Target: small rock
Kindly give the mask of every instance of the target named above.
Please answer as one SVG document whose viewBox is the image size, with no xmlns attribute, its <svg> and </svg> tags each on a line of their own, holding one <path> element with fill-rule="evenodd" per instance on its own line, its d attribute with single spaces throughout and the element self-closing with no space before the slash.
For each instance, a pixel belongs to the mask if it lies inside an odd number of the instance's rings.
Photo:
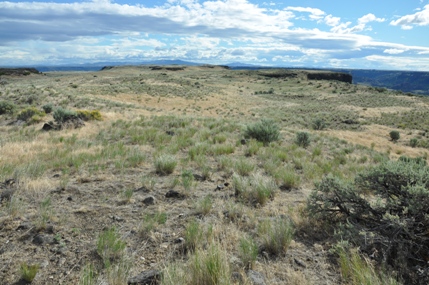
<svg viewBox="0 0 429 285">
<path fill-rule="evenodd" d="M 54 239 L 50 236 L 39 234 L 38 234 L 33 238 L 32 242 L 37 245 L 50 244 L 54 243 Z"/>
<path fill-rule="evenodd" d="M 156 201 L 155 197 L 151 196 L 147 196 L 149 197 L 144 198 L 142 202 L 144 203 L 142 204 L 149 205 L 154 205 Z"/>
<path fill-rule="evenodd" d="M 185 242 L 184 238 L 180 237 L 174 240 L 175 245 L 176 244 L 180 244 Z"/>
<path fill-rule="evenodd" d="M 72 196 L 68 196 L 70 197 L 67 197 L 68 202 L 69 201 L 73 201 L 73 200 Z"/>
<path fill-rule="evenodd" d="M 111 217 L 114 221 L 123 222 L 124 220 L 124 219 L 118 216 L 114 215 Z"/>
<path fill-rule="evenodd" d="M 165 195 L 166 198 L 180 198 L 182 197 L 182 193 L 181 195 L 178 191 L 173 190 L 169 190 Z"/>
<path fill-rule="evenodd" d="M 154 285 L 159 283 L 161 275 L 161 272 L 157 270 L 148 270 L 142 272 L 136 276 L 132 277 L 133 278 L 128 279 L 128 285 Z"/>
<path fill-rule="evenodd" d="M 259 272 L 251 270 L 250 269 L 247 273 L 247 274 L 253 285 L 265 285 L 265 279 L 263 275 Z"/>
<path fill-rule="evenodd" d="M 166 134 L 172 136 L 176 135 L 175 134 L 175 132 L 170 130 L 166 131 Z"/>
<path fill-rule="evenodd" d="M 219 191 L 224 189 L 226 187 L 223 185 L 217 185 L 216 189 L 215 190 L 215 191 Z"/>
<path fill-rule="evenodd" d="M 246 145 L 247 144 L 247 140 L 245 139 L 241 139 L 241 141 L 240 141 L 242 145 Z"/>
<path fill-rule="evenodd" d="M 15 189 L 7 189 L 3 191 L 0 194 L 0 202 L 4 200 L 10 201 L 15 191 Z"/>
<path fill-rule="evenodd" d="M 231 276 L 231 280 L 235 283 L 243 284 L 244 282 L 244 280 L 242 274 L 238 272 L 232 272 Z"/>
<path fill-rule="evenodd" d="M 296 258 L 294 258 L 295 263 L 300 266 L 304 268 L 308 267 L 307 266 L 305 262 L 300 259 Z"/>
</svg>

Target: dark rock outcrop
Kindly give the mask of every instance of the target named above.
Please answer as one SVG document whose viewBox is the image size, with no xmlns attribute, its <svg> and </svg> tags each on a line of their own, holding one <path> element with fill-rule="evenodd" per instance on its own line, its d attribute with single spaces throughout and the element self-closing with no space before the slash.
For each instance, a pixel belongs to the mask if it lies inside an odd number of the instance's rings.
<svg viewBox="0 0 429 285">
<path fill-rule="evenodd" d="M 332 80 L 344 82 L 352 84 L 352 75 L 345 73 L 325 72 L 313 72 L 307 74 L 307 79 L 310 80 Z"/>
</svg>

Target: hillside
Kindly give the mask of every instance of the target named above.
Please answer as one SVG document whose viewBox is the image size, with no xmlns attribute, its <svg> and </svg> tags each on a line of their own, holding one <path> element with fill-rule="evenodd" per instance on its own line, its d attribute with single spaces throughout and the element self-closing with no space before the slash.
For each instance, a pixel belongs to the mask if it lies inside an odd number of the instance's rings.
<svg viewBox="0 0 429 285">
<path fill-rule="evenodd" d="M 0 90 L 0 284 L 24 284 L 23 279 L 32 264 L 36 273 L 33 284 L 143 284 L 136 281 L 141 272 L 155 284 L 354 284 L 341 268 L 340 238 L 349 239 L 350 253 L 357 252 L 357 258 L 379 284 L 411 284 L 416 280 L 427 281 L 425 262 L 415 261 L 411 266 L 398 269 L 387 283 L 380 265 L 383 257 L 380 246 L 367 238 L 368 248 L 359 245 L 341 231 L 358 224 L 353 220 L 341 228 L 331 219 L 321 219 L 308 208 L 308 200 L 326 177 L 334 177 L 348 183 L 369 169 L 390 162 L 419 160 L 422 172 L 429 153 L 429 98 L 403 94 L 335 80 L 318 80 L 343 77 L 335 73 L 288 69 L 252 70 L 232 70 L 218 66 L 182 66 L 146 65 L 114 67 L 95 72 L 50 72 L 28 76 L 2 76 Z M 366 197 L 374 204 L 376 195 L 366 188 L 359 198 Z M 398 137 L 392 136 L 391 131 L 398 131 Z"/>
</svg>

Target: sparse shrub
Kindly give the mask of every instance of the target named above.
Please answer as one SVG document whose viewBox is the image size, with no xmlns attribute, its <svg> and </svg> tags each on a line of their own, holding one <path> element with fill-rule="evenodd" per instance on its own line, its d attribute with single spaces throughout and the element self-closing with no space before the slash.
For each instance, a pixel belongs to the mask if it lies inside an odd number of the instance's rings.
<svg viewBox="0 0 429 285">
<path fill-rule="evenodd" d="M 26 263 L 22 263 L 20 266 L 20 269 L 21 279 L 24 280 L 29 283 L 32 283 L 37 274 L 38 270 L 39 270 L 40 266 L 37 264 L 30 265 Z"/>
<path fill-rule="evenodd" d="M 163 212 L 156 212 L 158 213 L 150 214 L 146 214 L 144 217 L 139 229 L 139 233 L 142 238 L 144 238 L 148 237 L 153 230 L 154 230 L 159 226 L 166 223 L 167 219 L 167 213 Z"/>
<path fill-rule="evenodd" d="M 298 132 L 296 136 L 296 141 L 295 139 L 296 144 L 304 148 L 308 147 L 310 144 L 310 135 L 306 132 Z"/>
<path fill-rule="evenodd" d="M 259 175 L 253 175 L 250 177 L 242 177 L 234 174 L 233 179 L 233 185 L 235 192 L 235 196 L 244 201 L 254 205 L 264 206 L 268 201 L 269 199 L 274 197 L 277 186 L 274 181 L 270 178 Z"/>
<path fill-rule="evenodd" d="M 219 245 L 213 245 L 207 250 L 197 250 L 191 258 L 191 261 L 189 267 L 189 279 L 187 284 L 192 285 L 227 285 L 231 284 L 230 278 L 231 278 L 230 266 L 225 252 L 221 249 Z"/>
<path fill-rule="evenodd" d="M 411 138 L 409 144 L 410 146 L 414 148 L 418 146 L 419 144 L 419 140 L 416 138 Z"/>
<path fill-rule="evenodd" d="M 389 133 L 389 134 L 392 141 L 396 142 L 400 139 L 400 135 L 399 131 L 394 130 Z"/>
<path fill-rule="evenodd" d="M 92 111 L 86 110 L 77 110 L 76 112 L 78 117 L 82 120 L 84 121 L 88 121 L 95 120 L 100 121 L 102 120 L 102 116 L 99 110 L 90 110 Z"/>
<path fill-rule="evenodd" d="M 14 103 L 7 101 L 0 101 L 0 115 L 7 114 L 13 114 L 16 109 L 16 105 Z"/>
<path fill-rule="evenodd" d="M 120 236 L 115 227 L 106 230 L 101 233 L 98 238 L 97 243 L 97 252 L 102 259 L 106 268 L 109 268 L 112 262 L 121 258 L 124 250 L 126 246 L 125 242 L 121 240 Z"/>
<path fill-rule="evenodd" d="M 87 264 L 83 269 L 80 276 L 79 285 L 96 285 L 96 273 L 93 265 L 91 264 Z"/>
<path fill-rule="evenodd" d="M 17 119 L 23 121 L 27 122 L 29 124 L 40 122 L 42 117 L 46 116 L 45 112 L 41 111 L 34 107 L 29 107 L 19 112 L 18 116 L 17 114 Z"/>
<path fill-rule="evenodd" d="M 252 125 L 248 126 L 245 132 L 245 136 L 253 138 L 265 144 L 267 144 L 271 142 L 279 140 L 280 135 L 280 131 L 278 126 L 273 120 L 263 119 L 261 121 Z"/>
<path fill-rule="evenodd" d="M 380 272 L 380 270 L 375 270 L 374 266 L 369 260 L 365 258 L 360 255 L 357 249 L 349 249 L 349 246 L 347 242 L 341 242 L 334 246 L 333 251 L 338 255 L 339 259 L 340 270 L 343 277 L 349 283 L 347 284 L 356 285 L 366 284 L 373 285 L 400 285 L 401 283 L 396 280 L 393 276 L 389 276 L 383 272 Z"/>
<path fill-rule="evenodd" d="M 271 219 L 265 220 L 260 224 L 259 231 L 259 235 L 262 240 L 262 248 L 270 254 L 275 256 L 283 254 L 286 252 L 292 240 L 294 233 L 294 228 L 293 224 L 289 219 L 283 218 L 279 218 L 275 219 Z"/>
<path fill-rule="evenodd" d="M 181 175 L 181 179 L 182 185 L 186 191 L 190 191 L 191 189 L 194 184 L 194 178 L 193 174 L 191 170 L 183 170 Z"/>
<path fill-rule="evenodd" d="M 213 205 L 213 200 L 211 196 L 209 195 L 208 194 L 205 198 L 199 201 L 196 208 L 197 212 L 203 215 L 207 215 L 211 210 Z"/>
<path fill-rule="evenodd" d="M 252 269 L 257 258 L 259 249 L 257 243 L 250 237 L 244 237 L 240 239 L 239 250 L 239 256 L 245 267 L 249 269 Z"/>
<path fill-rule="evenodd" d="M 188 250 L 193 251 L 198 247 L 200 246 L 203 238 L 203 230 L 197 220 L 192 220 L 186 227 L 184 235 L 185 237 L 185 245 Z"/>
<path fill-rule="evenodd" d="M 52 112 L 54 108 L 53 104 L 51 103 L 49 103 L 44 105 L 43 104 L 42 108 L 46 114 L 48 114 Z"/>
<path fill-rule="evenodd" d="M 429 240 L 425 234 L 429 223 L 429 168 L 423 163 L 411 159 L 385 162 L 358 175 L 353 184 L 330 176 L 324 178 L 316 187 L 309 199 L 308 209 L 314 218 L 332 222 L 341 237 L 350 240 L 364 252 L 371 254 L 377 250 L 376 260 L 381 264 L 392 267 L 407 284 L 427 284 L 429 280 L 429 275 L 418 275 L 413 268 L 423 268 L 426 264 L 425 259 L 429 250 Z"/>
<path fill-rule="evenodd" d="M 255 166 L 254 164 L 245 159 L 243 159 L 241 158 L 235 162 L 235 170 L 239 175 L 243 176 L 247 176 L 254 170 Z"/>
<path fill-rule="evenodd" d="M 74 120 L 78 119 L 78 116 L 76 112 L 71 110 L 65 109 L 61 108 L 63 107 L 58 107 L 55 111 L 54 110 L 53 117 L 56 123 L 61 124 L 59 125 L 66 123 L 67 121 Z"/>
<path fill-rule="evenodd" d="M 316 119 L 312 122 L 312 126 L 314 130 L 323 130 L 326 126 L 326 124 L 324 120 L 322 119 Z"/>
<path fill-rule="evenodd" d="M 177 164 L 177 161 L 175 157 L 171 155 L 165 154 L 164 154 L 155 158 L 154 163 L 157 175 L 158 174 L 163 175 L 167 175 L 172 174 Z"/>
</svg>

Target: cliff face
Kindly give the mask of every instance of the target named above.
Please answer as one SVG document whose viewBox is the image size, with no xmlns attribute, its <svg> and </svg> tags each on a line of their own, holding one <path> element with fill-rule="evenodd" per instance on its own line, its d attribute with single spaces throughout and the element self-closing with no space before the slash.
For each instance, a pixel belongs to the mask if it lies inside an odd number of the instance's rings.
<svg viewBox="0 0 429 285">
<path fill-rule="evenodd" d="M 0 75 L 29 75 L 32 73 L 39 74 L 39 72 L 37 69 L 33 68 L 0 68 Z"/>
<path fill-rule="evenodd" d="M 352 82 L 352 75 L 345 73 L 322 72 L 321 72 L 316 72 L 318 73 L 308 73 L 307 75 L 307 79 L 310 80 L 334 80 L 349 83 L 351 84 Z"/>
</svg>

